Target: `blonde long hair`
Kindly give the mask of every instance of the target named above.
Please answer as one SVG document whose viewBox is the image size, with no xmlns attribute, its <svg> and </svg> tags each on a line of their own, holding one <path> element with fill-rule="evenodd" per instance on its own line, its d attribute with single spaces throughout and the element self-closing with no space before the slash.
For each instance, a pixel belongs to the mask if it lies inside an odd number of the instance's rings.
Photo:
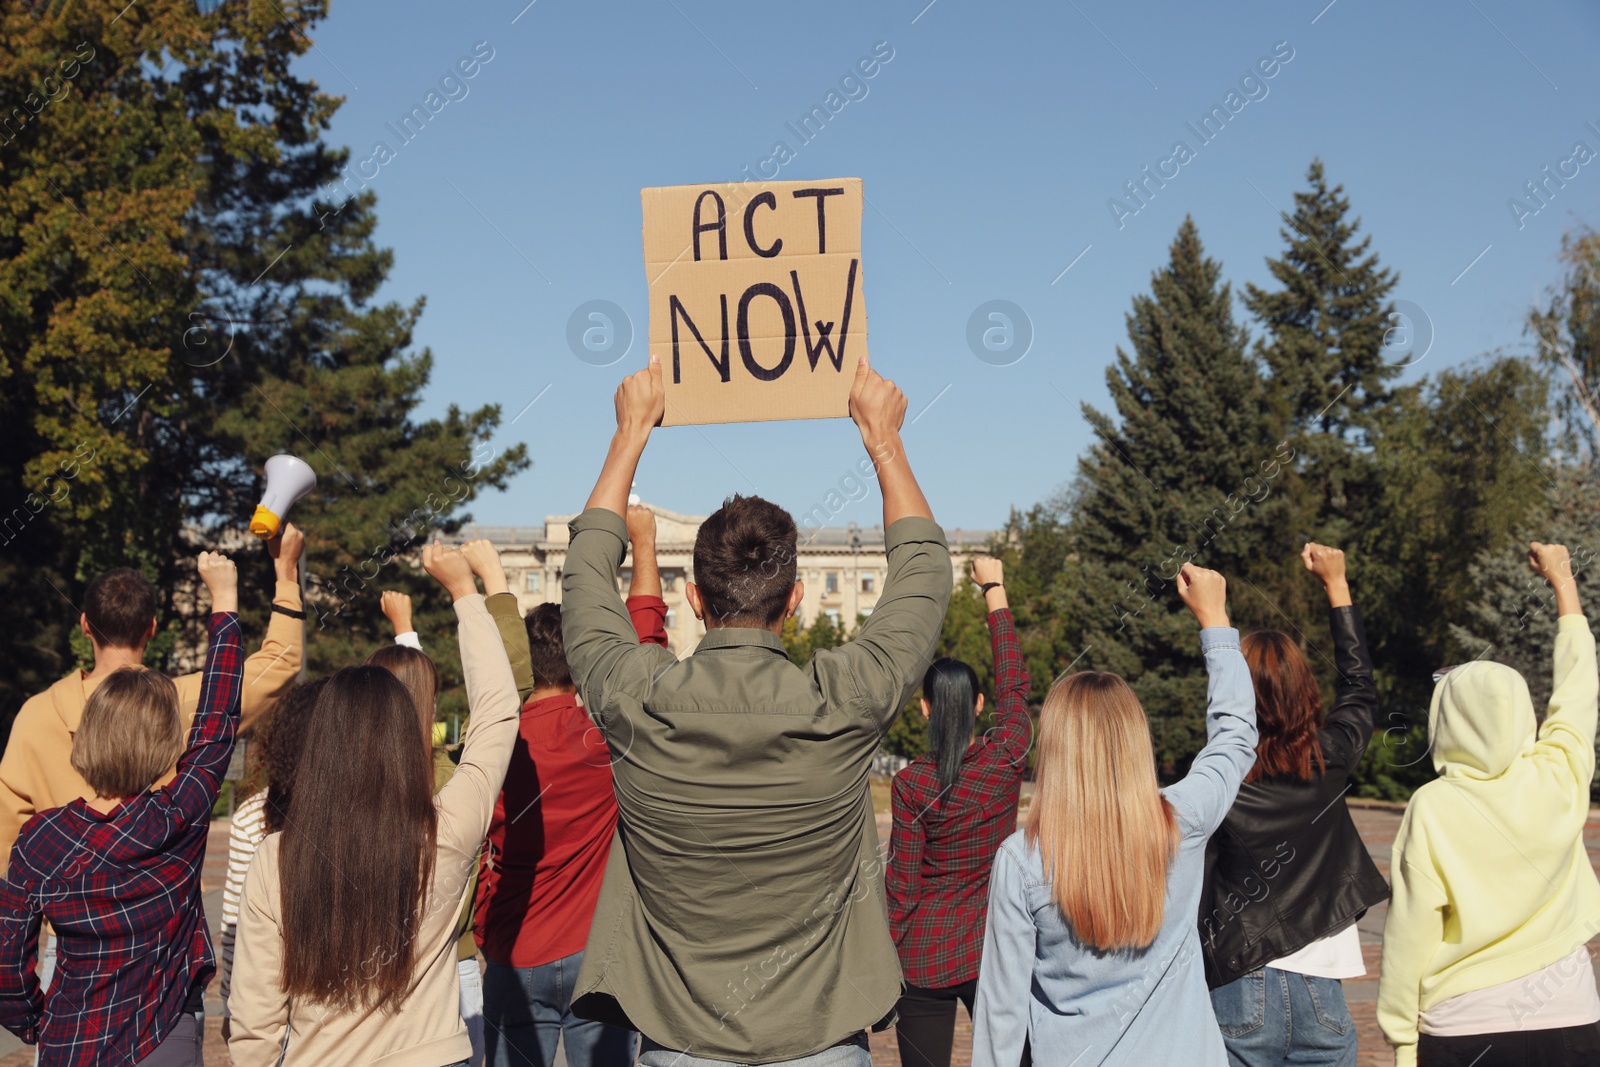
<svg viewBox="0 0 1600 1067">
<path fill-rule="evenodd" d="M 1178 829 L 1171 805 L 1160 795 L 1145 713 L 1128 683 L 1115 674 L 1084 671 L 1060 679 L 1049 690 L 1040 715 L 1036 784 L 1025 827 L 1026 838 L 1039 848 L 1056 901 L 1080 942 L 1099 951 L 1143 949 L 1153 942 L 1163 923 L 1167 873 L 1178 842 Z"/>
</svg>

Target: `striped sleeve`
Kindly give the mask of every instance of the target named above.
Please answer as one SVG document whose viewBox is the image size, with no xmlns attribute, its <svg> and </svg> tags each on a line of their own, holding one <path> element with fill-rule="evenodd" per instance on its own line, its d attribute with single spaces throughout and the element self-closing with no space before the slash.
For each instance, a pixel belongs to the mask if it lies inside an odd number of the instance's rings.
<svg viewBox="0 0 1600 1067">
<path fill-rule="evenodd" d="M 224 884 L 218 943 L 219 993 L 223 1001 L 223 1018 L 229 1017 L 227 1006 L 240 904 L 245 877 L 258 847 L 266 835 L 265 818 L 265 792 L 264 788 L 242 802 L 235 811 L 230 828 L 227 872 Z"/>
</svg>

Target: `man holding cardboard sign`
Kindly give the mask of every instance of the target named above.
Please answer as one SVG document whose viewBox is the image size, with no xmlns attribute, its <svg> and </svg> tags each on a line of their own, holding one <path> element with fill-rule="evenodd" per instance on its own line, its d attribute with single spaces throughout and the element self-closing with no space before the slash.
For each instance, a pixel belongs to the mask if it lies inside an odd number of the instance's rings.
<svg viewBox="0 0 1600 1067">
<path fill-rule="evenodd" d="M 573 1014 L 638 1030 L 643 1067 L 718 1067 L 750 1063 L 799 1067 L 868 1067 L 867 1029 L 889 1025 L 903 983 L 886 915 L 882 867 L 867 776 L 880 739 L 919 680 L 937 644 L 953 584 L 948 548 L 906 457 L 899 432 L 908 406 L 904 394 L 861 361 L 847 382 L 846 406 L 875 465 L 882 494 L 889 570 L 880 601 L 855 638 L 796 667 L 785 655 L 780 631 L 804 595 L 796 570 L 797 528 L 788 512 L 758 497 L 732 497 L 700 526 L 687 598 L 708 629 L 693 655 L 681 663 L 661 646 L 640 644 L 617 591 L 617 569 L 625 553 L 627 492 L 648 437 L 665 413 L 666 362 L 652 354 L 649 368 L 627 378 L 615 396 L 618 428 L 586 510 L 574 520 L 563 580 L 563 636 L 570 672 L 611 752 L 619 821 L 572 1003 Z"/>
<path fill-rule="evenodd" d="M 666 409 L 663 425 L 844 417 L 857 361 L 866 357 L 866 321 L 860 260 L 863 195 L 860 178 L 810 182 L 778 182 L 648 188 L 642 190 L 644 248 L 650 299 L 649 350 L 663 362 Z"/>
</svg>

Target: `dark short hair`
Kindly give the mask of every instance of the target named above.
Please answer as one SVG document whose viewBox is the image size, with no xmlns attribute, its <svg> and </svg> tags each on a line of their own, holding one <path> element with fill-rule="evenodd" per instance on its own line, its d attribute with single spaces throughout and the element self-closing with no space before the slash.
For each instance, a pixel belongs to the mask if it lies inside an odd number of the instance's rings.
<svg viewBox="0 0 1600 1067">
<path fill-rule="evenodd" d="M 155 589 L 138 571 L 124 567 L 107 571 L 90 583 L 84 597 L 83 612 L 95 642 L 106 647 L 136 649 L 143 647 L 156 614 L 157 602 Z"/>
<path fill-rule="evenodd" d="M 528 637 L 531 664 L 537 687 L 567 687 L 573 684 L 566 658 L 562 630 L 562 612 L 559 604 L 545 603 L 534 607 L 524 619 Z"/>
<path fill-rule="evenodd" d="M 699 527 L 693 555 L 694 580 L 703 600 L 708 623 L 727 626 L 766 626 L 780 620 L 786 612 L 789 594 L 796 580 L 798 531 L 791 515 L 784 509 L 760 497 L 733 495 Z"/>
</svg>

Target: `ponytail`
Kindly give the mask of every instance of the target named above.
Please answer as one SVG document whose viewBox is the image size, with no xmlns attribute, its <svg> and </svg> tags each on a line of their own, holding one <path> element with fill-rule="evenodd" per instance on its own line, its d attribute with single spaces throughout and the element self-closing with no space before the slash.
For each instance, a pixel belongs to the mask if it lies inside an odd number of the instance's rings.
<svg viewBox="0 0 1600 1067">
<path fill-rule="evenodd" d="M 972 668 L 965 663 L 951 658 L 939 658 L 930 665 L 923 680 L 923 696 L 930 708 L 926 737 L 927 749 L 937 766 L 941 801 L 956 784 L 965 755 L 972 742 L 975 722 L 975 707 L 978 695 L 978 679 Z"/>
</svg>

